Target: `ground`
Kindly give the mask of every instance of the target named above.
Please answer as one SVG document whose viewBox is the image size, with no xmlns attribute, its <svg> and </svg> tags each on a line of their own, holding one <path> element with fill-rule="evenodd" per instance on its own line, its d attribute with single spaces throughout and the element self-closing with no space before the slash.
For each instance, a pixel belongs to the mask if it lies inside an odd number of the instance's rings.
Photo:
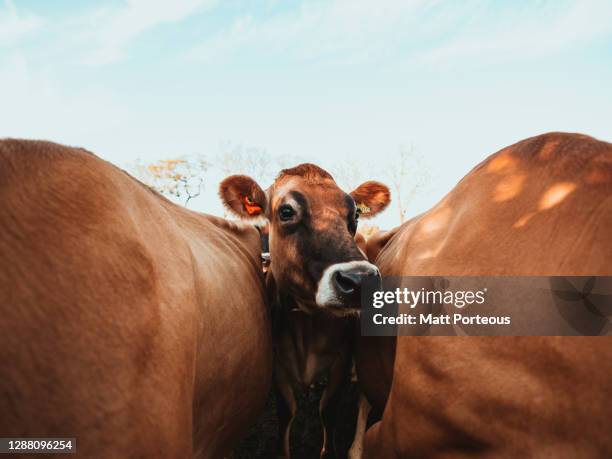
<svg viewBox="0 0 612 459">
<path fill-rule="evenodd" d="M 301 396 L 298 401 L 298 414 L 293 424 L 291 438 L 292 452 L 292 459 L 318 459 L 322 440 L 322 431 L 318 415 L 318 405 L 322 388 L 311 390 Z M 234 451 L 234 459 L 274 459 L 278 457 L 278 446 L 279 442 L 278 423 L 276 412 L 276 402 L 274 394 L 270 393 L 264 410 L 256 423 L 246 437 Z M 352 442 L 356 422 L 358 401 L 358 392 L 356 383 L 352 383 L 340 393 L 340 406 L 338 420 L 336 424 L 336 454 L 329 457 L 338 459 L 346 458 L 346 454 Z"/>
</svg>

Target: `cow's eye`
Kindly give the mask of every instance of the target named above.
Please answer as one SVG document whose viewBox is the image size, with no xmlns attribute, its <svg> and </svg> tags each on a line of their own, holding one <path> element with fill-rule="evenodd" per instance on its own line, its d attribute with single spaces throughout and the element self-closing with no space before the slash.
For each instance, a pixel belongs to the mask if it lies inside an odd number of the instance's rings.
<svg viewBox="0 0 612 459">
<path fill-rule="evenodd" d="M 295 215 L 295 211 L 290 205 L 286 204 L 282 205 L 279 209 L 279 216 L 281 221 L 288 221 L 292 219 Z"/>
<path fill-rule="evenodd" d="M 357 229 L 360 211 L 357 208 L 351 219 L 349 216 L 348 226 L 349 232 L 353 235 L 355 234 Z"/>
</svg>

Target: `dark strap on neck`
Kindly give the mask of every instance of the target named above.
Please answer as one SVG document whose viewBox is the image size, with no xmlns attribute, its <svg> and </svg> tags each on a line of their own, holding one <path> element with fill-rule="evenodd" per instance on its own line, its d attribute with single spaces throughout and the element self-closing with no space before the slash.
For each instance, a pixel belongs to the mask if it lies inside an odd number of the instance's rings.
<svg viewBox="0 0 612 459">
<path fill-rule="evenodd" d="M 261 256 L 262 268 L 265 274 L 268 271 L 271 261 L 269 250 L 269 237 L 267 232 L 262 231 L 262 227 L 256 226 L 260 236 L 261 248 Z"/>
</svg>

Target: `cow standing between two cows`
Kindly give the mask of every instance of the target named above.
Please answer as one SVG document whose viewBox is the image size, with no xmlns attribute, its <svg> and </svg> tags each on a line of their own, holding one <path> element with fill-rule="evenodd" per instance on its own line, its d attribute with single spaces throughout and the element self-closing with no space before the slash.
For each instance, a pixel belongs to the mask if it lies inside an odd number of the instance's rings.
<svg viewBox="0 0 612 459">
<path fill-rule="evenodd" d="M 192 212 L 173 204 L 118 169 L 83 150 L 42 142 L 8 140 L 0 142 L 0 357 L 4 363 L 0 385 L 1 436 L 75 436 L 82 457 L 220 458 L 228 454 L 261 409 L 273 377 L 288 407 L 287 425 L 295 411 L 294 387 L 309 385 L 324 372 L 343 378 L 350 367 L 343 316 L 352 314 L 362 279 L 380 275 L 355 245 L 356 205 L 375 213 L 386 207 L 390 197 L 384 185 L 369 181 L 347 196 L 326 172 L 310 164 L 284 171 L 266 194 L 253 180 L 239 175 L 224 180 L 220 194 L 228 207 L 245 218 L 268 217 L 272 261 L 266 286 L 261 272 L 259 235 L 252 226 Z M 606 364 L 612 356 L 609 338 L 401 337 L 397 339 L 361 338 L 356 345 L 356 366 L 363 393 L 383 419 L 365 433 L 366 457 L 612 457 L 612 440 L 606 423 L 612 414 L 611 372 Z M 377 235 L 368 242 L 368 253 L 384 275 L 611 275 L 612 146 L 581 135 L 551 134 L 526 140 L 494 155 L 477 167 L 437 206 L 389 233 Z M 328 437 L 336 382 L 331 377 L 320 406 Z M 265 289 L 280 313 L 280 331 L 273 343 Z M 333 439 L 326 437 L 322 454 L 331 454 Z M 278 355 L 272 364 L 273 345 Z"/>
<path fill-rule="evenodd" d="M 275 385 L 278 392 L 279 420 L 284 453 L 291 456 L 290 434 L 292 423 L 298 411 L 297 396 L 318 384 L 325 385 L 318 406 L 323 425 L 323 442 L 320 457 L 335 457 L 334 438 L 335 423 L 340 396 L 339 388 L 346 386 L 351 373 L 354 323 L 342 319 L 356 313 L 361 301 L 361 286 L 366 281 L 380 278 L 378 269 L 366 260 L 355 239 L 360 209 L 367 209 L 365 217 L 375 216 L 389 204 L 390 196 L 388 188 L 379 182 L 365 182 L 349 194 L 342 191 L 329 173 L 312 164 L 304 164 L 294 168 L 283 170 L 266 193 L 252 178 L 240 175 L 228 177 L 220 185 L 220 195 L 227 208 L 241 218 L 258 220 L 264 215 L 269 223 L 270 266 L 266 281 L 275 317 Z"/>
</svg>

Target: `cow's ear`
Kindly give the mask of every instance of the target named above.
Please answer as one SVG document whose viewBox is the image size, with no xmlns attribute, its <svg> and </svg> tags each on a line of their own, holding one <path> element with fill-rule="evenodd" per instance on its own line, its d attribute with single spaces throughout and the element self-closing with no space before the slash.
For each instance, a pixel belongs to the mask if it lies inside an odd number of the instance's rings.
<svg viewBox="0 0 612 459">
<path fill-rule="evenodd" d="M 225 207 L 237 216 L 248 219 L 257 219 L 265 215 L 267 199 L 265 193 L 257 183 L 252 178 L 242 175 L 234 175 L 224 179 L 220 184 L 219 193 L 221 199 Z"/>
<path fill-rule="evenodd" d="M 370 218 L 384 210 L 390 202 L 390 192 L 387 186 L 379 182 L 373 181 L 366 181 L 350 193 L 355 202 L 357 207 L 360 211 L 361 216 L 365 218 Z"/>
</svg>

